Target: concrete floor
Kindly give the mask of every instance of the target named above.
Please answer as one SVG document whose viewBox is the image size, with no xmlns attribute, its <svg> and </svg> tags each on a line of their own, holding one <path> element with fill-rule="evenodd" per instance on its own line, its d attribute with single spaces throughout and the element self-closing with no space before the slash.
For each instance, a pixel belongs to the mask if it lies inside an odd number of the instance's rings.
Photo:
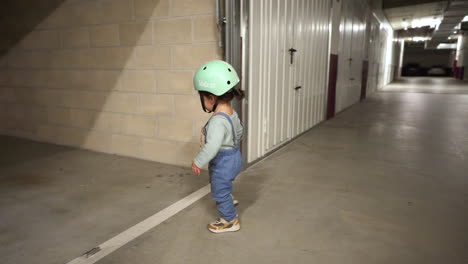
<svg viewBox="0 0 468 264">
<path fill-rule="evenodd" d="M 404 92 L 427 93 L 452 94 L 468 94 L 468 81 L 462 81 L 449 77 L 404 77 L 386 86 L 382 91 L 393 92 Z"/>
<path fill-rule="evenodd" d="M 98 262 L 99 264 L 126 263 L 375 263 L 468 263 L 468 95 L 421 93 L 378 92 L 378 93 L 315 128 L 270 157 L 245 171 L 235 183 L 235 193 L 240 201 L 241 232 L 213 235 L 206 230 L 206 223 L 216 217 L 214 205 L 207 196 L 150 231 Z M 191 176 L 187 169 L 143 161 L 2 137 L 0 141 L 0 245 L 1 263 L 65 263 L 206 184 L 207 175 Z"/>
</svg>

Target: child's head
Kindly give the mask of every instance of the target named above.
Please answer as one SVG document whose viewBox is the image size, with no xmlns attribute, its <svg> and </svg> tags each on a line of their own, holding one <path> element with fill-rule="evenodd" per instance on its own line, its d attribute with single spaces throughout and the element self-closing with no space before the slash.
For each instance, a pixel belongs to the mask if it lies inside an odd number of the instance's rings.
<svg viewBox="0 0 468 264">
<path fill-rule="evenodd" d="M 202 106 L 204 106 L 204 110 L 207 112 L 212 112 L 216 110 L 216 106 L 220 104 L 227 104 L 231 102 L 234 98 L 240 100 L 244 98 L 244 92 L 241 90 L 235 89 L 231 89 L 231 90 L 224 94 L 220 96 L 217 96 L 209 92 L 203 91 L 199 91 L 200 99 L 201 97 Z"/>
<path fill-rule="evenodd" d="M 235 85 L 239 83 L 239 78 L 234 68 L 229 64 L 223 61 L 214 60 L 216 61 L 210 61 L 201 66 L 195 74 L 193 81 L 195 89 L 199 92 L 201 102 L 204 112 L 211 112 L 215 111 L 218 104 L 230 103 L 235 96 L 238 99 L 242 99 L 244 95 L 243 91 L 234 88 Z"/>
</svg>

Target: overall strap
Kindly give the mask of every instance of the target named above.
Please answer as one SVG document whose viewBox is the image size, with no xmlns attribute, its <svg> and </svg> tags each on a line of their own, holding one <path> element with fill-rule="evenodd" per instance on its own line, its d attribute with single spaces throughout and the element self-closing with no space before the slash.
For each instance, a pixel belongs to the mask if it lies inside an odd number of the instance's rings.
<svg viewBox="0 0 468 264">
<path fill-rule="evenodd" d="M 231 124 L 232 132 L 234 147 L 237 147 L 237 140 L 235 131 L 234 126 L 232 120 L 229 115 L 226 115 L 228 114 L 221 112 L 217 112 L 219 113 L 214 114 L 214 116 L 219 115 L 221 115 L 225 117 L 229 122 Z"/>
</svg>

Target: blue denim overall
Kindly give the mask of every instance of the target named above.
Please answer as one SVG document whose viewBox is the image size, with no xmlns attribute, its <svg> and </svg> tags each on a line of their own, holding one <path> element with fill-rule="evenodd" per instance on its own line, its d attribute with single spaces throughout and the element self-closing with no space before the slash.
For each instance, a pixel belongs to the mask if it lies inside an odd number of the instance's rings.
<svg viewBox="0 0 468 264">
<path fill-rule="evenodd" d="M 242 158 L 238 146 L 238 144 L 234 127 L 232 120 L 226 113 L 217 113 L 214 115 L 223 115 L 231 124 L 234 147 L 233 149 L 221 149 L 213 159 L 209 163 L 209 169 L 211 188 L 212 199 L 216 202 L 219 215 L 227 221 L 231 221 L 238 216 L 237 215 L 231 195 L 232 191 L 232 182 L 239 173 L 242 167 Z M 206 135 L 206 125 L 204 131 Z M 205 138 L 205 144 L 206 142 L 206 137 Z"/>
</svg>

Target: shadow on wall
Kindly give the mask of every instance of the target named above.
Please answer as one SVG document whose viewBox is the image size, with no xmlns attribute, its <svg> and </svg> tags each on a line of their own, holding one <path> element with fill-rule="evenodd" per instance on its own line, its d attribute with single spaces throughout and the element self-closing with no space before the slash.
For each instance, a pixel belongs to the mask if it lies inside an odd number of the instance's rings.
<svg viewBox="0 0 468 264">
<path fill-rule="evenodd" d="M 189 2 L 181 0 L 69 0 L 60 1 L 9 1 L 9 9 L 16 9 L 3 18 L 9 21 L 4 25 L 10 39 L 2 43 L 3 51 L 0 60 L 0 133 L 63 145 L 75 146 L 102 152 L 112 153 L 168 163 L 189 166 L 194 154 L 198 151 L 198 129 L 209 117 L 200 109 L 198 96 L 193 93 L 191 81 L 195 69 L 205 61 L 222 58 L 216 45 L 217 37 L 213 2 L 206 0 Z M 14 26 L 17 20 L 22 20 L 18 27 Z M 38 7 L 30 7 L 32 2 Z M 36 14 L 34 8 L 41 11 Z"/>
<path fill-rule="evenodd" d="M 13 47 L 25 36 L 32 31 L 42 21 L 57 9 L 66 0 L 43 0 L 39 1 L 23 0 L 7 0 L 2 2 L 2 9 L 0 9 L 0 33 L 2 37 L 0 39 L 0 57 L 4 55 Z"/>
</svg>

